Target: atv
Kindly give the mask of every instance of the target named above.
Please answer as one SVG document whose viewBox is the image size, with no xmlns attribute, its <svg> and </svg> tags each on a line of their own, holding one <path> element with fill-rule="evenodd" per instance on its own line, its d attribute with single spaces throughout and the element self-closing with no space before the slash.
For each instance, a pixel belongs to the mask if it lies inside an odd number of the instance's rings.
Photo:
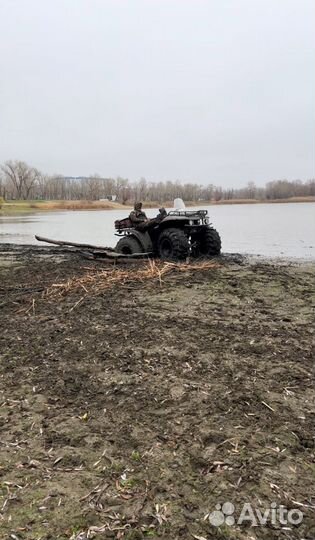
<svg viewBox="0 0 315 540">
<path fill-rule="evenodd" d="M 162 219 L 156 218 L 135 227 L 129 218 L 115 221 L 116 235 L 121 237 L 115 248 L 117 252 L 125 254 L 134 254 L 147 253 L 165 260 L 185 260 L 188 256 L 199 257 L 210 257 L 219 255 L 221 250 L 221 240 L 219 234 L 209 221 L 207 210 L 172 210 L 167 213 L 165 210 Z"/>
</svg>

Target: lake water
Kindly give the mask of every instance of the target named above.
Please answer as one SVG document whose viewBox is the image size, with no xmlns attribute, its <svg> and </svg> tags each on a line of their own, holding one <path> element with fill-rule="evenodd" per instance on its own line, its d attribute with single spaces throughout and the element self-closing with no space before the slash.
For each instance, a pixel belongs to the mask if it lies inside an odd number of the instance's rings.
<svg viewBox="0 0 315 540">
<path fill-rule="evenodd" d="M 311 203 L 228 205 L 204 207 L 208 209 L 210 220 L 221 235 L 223 252 L 256 254 L 266 256 L 294 257 L 299 258 L 315 259 L 315 204 Z M 114 220 L 127 217 L 129 210 L 109 211 L 71 211 L 47 212 L 11 217 L 0 217 L 0 243 L 38 244 L 34 237 L 35 234 L 54 239 L 88 243 L 103 246 L 115 246 L 117 239 L 114 228 Z M 145 211 L 149 217 L 153 217 L 158 213 L 158 209 L 150 209 Z"/>
</svg>

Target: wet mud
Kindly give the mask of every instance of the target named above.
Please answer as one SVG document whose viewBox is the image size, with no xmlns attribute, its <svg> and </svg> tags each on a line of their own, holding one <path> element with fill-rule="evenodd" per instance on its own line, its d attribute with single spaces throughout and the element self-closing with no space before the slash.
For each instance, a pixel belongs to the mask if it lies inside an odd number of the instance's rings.
<svg viewBox="0 0 315 540">
<path fill-rule="evenodd" d="M 0 304 L 1 314 L 0 359 L 0 539 L 43 540 L 99 538 L 136 539 L 148 538 L 177 539 L 310 539 L 315 537 L 314 499 L 314 392 L 311 351 L 314 267 L 311 263 L 257 260 L 237 256 L 221 257 L 213 269 L 176 272 L 139 282 L 132 277 L 147 262 L 142 261 L 129 266 L 130 278 L 101 290 L 77 287 L 50 294 L 54 287 L 98 270 L 107 263 L 85 261 L 76 254 L 64 253 L 58 248 L 45 248 L 2 246 L 0 250 Z M 250 527 L 250 523 L 214 526 L 208 518 L 216 505 L 233 502 L 236 517 L 246 502 L 261 510 L 270 508 L 271 503 L 303 511 L 303 522 L 297 525 L 266 522 L 265 526 Z"/>
</svg>

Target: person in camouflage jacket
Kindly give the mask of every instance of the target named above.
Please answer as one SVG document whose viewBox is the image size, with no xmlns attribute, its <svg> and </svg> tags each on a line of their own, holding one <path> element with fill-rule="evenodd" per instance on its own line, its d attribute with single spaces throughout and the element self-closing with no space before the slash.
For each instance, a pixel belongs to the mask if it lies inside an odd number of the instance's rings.
<svg viewBox="0 0 315 540">
<path fill-rule="evenodd" d="M 138 226 L 140 224 L 145 223 L 149 221 L 146 215 L 142 210 L 142 203 L 137 201 L 134 205 L 134 210 L 130 213 L 129 218 L 134 226 Z"/>
</svg>

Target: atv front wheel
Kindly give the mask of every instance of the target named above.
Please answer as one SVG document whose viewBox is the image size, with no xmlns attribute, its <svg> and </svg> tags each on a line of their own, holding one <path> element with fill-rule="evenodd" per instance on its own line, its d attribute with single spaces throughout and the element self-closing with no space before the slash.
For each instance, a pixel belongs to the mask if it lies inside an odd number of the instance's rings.
<svg viewBox="0 0 315 540">
<path fill-rule="evenodd" d="M 118 242 L 115 249 L 116 252 L 127 255 L 131 255 L 141 253 L 143 253 L 143 249 L 138 240 L 134 237 L 130 235 L 126 235 L 121 238 Z"/>
<path fill-rule="evenodd" d="M 221 239 L 219 233 L 214 228 L 208 227 L 200 234 L 199 239 L 199 249 L 200 255 L 207 256 L 215 256 L 220 254 L 221 250 Z"/>
<path fill-rule="evenodd" d="M 183 260 L 187 258 L 189 254 L 189 246 L 188 239 L 182 230 L 174 228 L 170 228 L 163 231 L 160 235 L 158 241 L 158 253 L 161 259 L 174 261 L 179 260 Z"/>
</svg>

